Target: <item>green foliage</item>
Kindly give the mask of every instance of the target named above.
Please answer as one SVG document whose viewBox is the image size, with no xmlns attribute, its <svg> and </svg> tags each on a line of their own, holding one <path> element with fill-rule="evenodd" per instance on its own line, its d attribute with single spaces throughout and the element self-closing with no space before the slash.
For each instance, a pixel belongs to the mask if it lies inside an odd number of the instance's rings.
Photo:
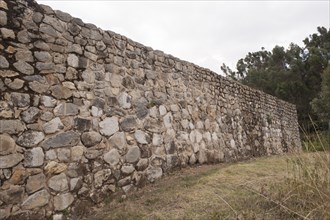
<svg viewBox="0 0 330 220">
<path fill-rule="evenodd" d="M 329 102 L 329 82 L 324 85 L 321 92 L 321 82 L 327 79 L 326 77 L 321 77 L 322 73 L 328 65 L 330 58 L 330 31 L 323 27 L 317 27 L 318 32 L 311 35 L 303 41 L 305 45 L 303 48 L 293 43 L 286 50 L 284 47 L 276 46 L 270 51 L 266 51 L 263 47 L 260 51 L 249 53 L 243 58 L 238 61 L 236 67 L 237 71 L 234 71 L 224 64 L 221 66 L 221 70 L 229 77 L 251 87 L 258 89 L 292 103 L 297 106 L 299 123 L 303 125 L 310 122 L 309 115 L 316 116 L 312 110 L 311 105 L 312 100 L 320 93 L 319 97 L 323 97 L 327 94 L 327 101 L 322 98 L 316 102 L 320 103 Z"/>
</svg>

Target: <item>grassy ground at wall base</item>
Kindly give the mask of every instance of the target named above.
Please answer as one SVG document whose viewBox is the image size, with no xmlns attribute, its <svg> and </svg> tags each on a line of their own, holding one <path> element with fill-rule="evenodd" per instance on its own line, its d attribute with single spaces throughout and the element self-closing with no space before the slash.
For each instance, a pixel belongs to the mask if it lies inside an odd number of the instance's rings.
<svg viewBox="0 0 330 220">
<path fill-rule="evenodd" d="M 330 153 L 314 152 L 288 155 L 265 157 L 233 164 L 206 165 L 192 168 L 186 168 L 172 173 L 153 184 L 148 185 L 142 189 L 133 193 L 126 199 L 109 199 L 104 203 L 102 208 L 97 208 L 92 215 L 85 218 L 102 219 L 330 219 Z"/>
</svg>

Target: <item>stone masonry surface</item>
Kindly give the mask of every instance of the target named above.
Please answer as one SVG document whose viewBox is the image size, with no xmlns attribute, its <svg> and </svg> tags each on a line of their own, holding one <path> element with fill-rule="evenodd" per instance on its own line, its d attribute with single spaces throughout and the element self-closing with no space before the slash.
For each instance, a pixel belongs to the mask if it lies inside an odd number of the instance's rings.
<svg viewBox="0 0 330 220">
<path fill-rule="evenodd" d="M 175 167 L 184 167 L 189 165 L 233 161 L 264 155 L 280 154 L 301 149 L 295 106 L 266 94 L 220 76 L 208 70 L 140 44 L 118 34 L 100 29 L 68 14 L 28 0 L 0 0 L 0 191 L 0 219 L 12 218 L 21 219 L 31 218 L 36 219 L 51 216 L 57 219 L 61 218 L 63 212 L 69 212 L 76 216 L 82 214 L 86 206 L 99 203 L 107 196 L 119 191 L 127 193 L 161 177 Z"/>
</svg>

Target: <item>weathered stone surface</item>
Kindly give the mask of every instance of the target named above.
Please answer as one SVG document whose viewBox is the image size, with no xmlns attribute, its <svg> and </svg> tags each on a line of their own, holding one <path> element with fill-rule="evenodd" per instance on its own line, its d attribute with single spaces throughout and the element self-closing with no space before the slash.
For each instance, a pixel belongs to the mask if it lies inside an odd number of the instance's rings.
<svg viewBox="0 0 330 220">
<path fill-rule="evenodd" d="M 136 141 L 140 144 L 148 144 L 147 137 L 146 133 L 140 130 L 136 130 L 134 134 Z"/>
<path fill-rule="evenodd" d="M 41 96 L 41 99 L 40 100 L 41 104 L 45 106 L 46 107 L 51 107 L 49 108 L 54 107 L 56 106 L 56 99 L 52 98 L 54 97 L 46 96 Z"/>
<path fill-rule="evenodd" d="M 30 103 L 30 96 L 29 94 L 13 92 L 11 95 L 11 100 L 12 100 L 14 105 L 18 107 L 25 107 L 29 105 Z"/>
<path fill-rule="evenodd" d="M 33 56 L 31 51 L 24 49 L 19 49 L 15 54 L 16 61 L 17 60 L 28 62 L 33 62 L 34 60 Z"/>
<path fill-rule="evenodd" d="M 66 169 L 67 171 L 67 165 L 63 163 L 59 163 L 55 161 L 50 161 L 45 167 L 44 169 L 47 175 L 48 174 L 58 174 L 64 172 Z"/>
<path fill-rule="evenodd" d="M 64 210 L 70 206 L 73 202 L 74 200 L 74 196 L 70 193 L 63 193 L 65 194 L 61 194 L 54 197 L 54 206 L 55 210 L 60 211 Z"/>
<path fill-rule="evenodd" d="M 6 78 L 18 76 L 19 74 L 20 73 L 10 70 L 1 70 L 0 73 L 0 77 Z"/>
<path fill-rule="evenodd" d="M 115 147 L 120 150 L 123 150 L 126 146 L 127 145 L 126 140 L 125 133 L 123 132 L 117 132 L 112 136 L 110 137 L 109 142 L 111 145 L 111 146 Z"/>
<path fill-rule="evenodd" d="M 57 157 L 60 162 L 70 162 L 71 154 L 71 150 L 67 148 L 60 148 L 56 150 L 57 152 Z"/>
<path fill-rule="evenodd" d="M 20 79 L 17 78 L 13 80 L 13 81 L 9 79 L 5 79 L 5 83 L 10 89 L 17 90 L 22 88 L 24 84 L 24 81 Z"/>
<path fill-rule="evenodd" d="M 25 127 L 21 121 L 19 120 L 0 120 L 0 133 L 17 134 L 22 132 L 23 130 L 24 132 Z"/>
<path fill-rule="evenodd" d="M 97 132 L 92 131 L 90 132 L 86 132 L 81 135 L 81 139 L 83 144 L 87 147 L 90 147 L 95 145 L 101 142 L 102 138 L 102 136 Z"/>
<path fill-rule="evenodd" d="M 125 161 L 128 163 L 135 163 L 140 159 L 141 153 L 140 148 L 138 146 L 134 146 L 129 148 L 127 154 L 125 156 Z"/>
<path fill-rule="evenodd" d="M 69 147 L 71 147 L 79 143 L 80 139 L 80 135 L 78 133 L 71 131 L 67 131 L 69 132 L 63 132 L 48 138 L 40 144 L 46 150 L 48 150 L 50 148 Z"/>
<path fill-rule="evenodd" d="M 128 116 L 126 117 L 121 121 L 120 126 L 123 131 L 129 132 L 135 129 L 135 128 L 137 124 L 136 120 L 134 116 Z"/>
<path fill-rule="evenodd" d="M 8 154 L 10 155 L 0 156 L 0 167 L 1 169 L 10 168 L 18 164 L 18 163 L 24 159 L 24 156 L 21 154 Z"/>
<path fill-rule="evenodd" d="M 0 31 L 3 39 L 9 39 L 7 38 L 15 39 L 15 34 L 13 30 L 5 28 L 0 28 Z"/>
<path fill-rule="evenodd" d="M 58 37 L 58 35 L 55 29 L 49 25 L 42 23 L 40 26 L 40 32 L 42 32 L 50 36 L 54 37 Z"/>
<path fill-rule="evenodd" d="M 62 174 L 56 175 L 52 177 L 48 180 L 48 186 L 53 190 L 58 192 L 62 192 L 68 190 L 69 188 L 67 178 L 65 174 L 64 173 L 60 173 Z"/>
<path fill-rule="evenodd" d="M 124 92 L 120 94 L 117 99 L 119 104 L 122 108 L 127 109 L 131 108 L 131 96 L 130 96 L 126 93 Z"/>
<path fill-rule="evenodd" d="M 57 116 L 68 116 L 77 115 L 79 113 L 79 109 L 78 106 L 72 103 L 62 103 L 60 104 L 54 108 L 54 115 Z"/>
<path fill-rule="evenodd" d="M 114 134 L 115 132 L 119 131 L 118 118 L 114 116 L 110 118 L 105 118 L 104 120 L 99 123 L 100 131 L 101 134 L 106 136 L 110 136 Z"/>
<path fill-rule="evenodd" d="M 132 165 L 125 165 L 121 167 L 121 171 L 124 175 L 128 175 L 134 172 L 135 170 L 134 166 Z"/>
<path fill-rule="evenodd" d="M 31 176 L 27 179 L 26 188 L 27 193 L 31 194 L 45 187 L 46 176 L 42 173 L 34 175 Z"/>
<path fill-rule="evenodd" d="M 22 204 L 22 209 L 33 209 L 35 208 L 44 206 L 48 204 L 50 198 L 50 194 L 46 191 L 48 190 L 41 190 L 29 196 Z"/>
<path fill-rule="evenodd" d="M 50 88 L 51 91 L 53 96 L 58 99 L 67 99 L 71 97 L 72 95 L 72 91 L 69 89 L 60 85 L 55 85 Z"/>
<path fill-rule="evenodd" d="M 137 164 L 136 163 L 136 168 L 138 171 L 142 171 L 144 170 L 148 167 L 149 163 L 148 159 L 144 158 L 142 158 L 142 160 L 141 158 Z"/>
<path fill-rule="evenodd" d="M 79 58 L 74 54 L 69 54 L 67 60 L 68 65 L 72 67 L 77 68 L 79 65 Z"/>
<path fill-rule="evenodd" d="M 43 165 L 44 161 L 44 155 L 43 151 L 41 147 L 36 147 L 38 148 L 32 148 L 31 150 L 27 150 L 24 155 L 24 166 L 27 167 L 38 167 Z"/>
<path fill-rule="evenodd" d="M 13 65 L 18 71 L 26 75 L 32 75 L 34 72 L 34 68 L 29 64 L 24 61 L 20 60 L 13 64 Z"/>
<path fill-rule="evenodd" d="M 63 129 L 64 127 L 64 126 L 59 117 L 57 117 L 53 119 L 43 125 L 43 129 L 46 135 L 47 134 L 51 134 L 59 131 Z"/>
<path fill-rule="evenodd" d="M 0 154 L 1 156 L 11 154 L 15 152 L 16 150 L 16 145 L 15 140 L 10 137 L 10 136 L 6 134 L 2 134 L 1 136 L 0 134 Z"/>
<path fill-rule="evenodd" d="M 75 146 L 71 148 L 71 160 L 74 161 L 79 161 L 81 160 L 83 155 L 85 151 L 85 147 L 81 146 Z"/>
<path fill-rule="evenodd" d="M 94 184 L 96 188 L 101 188 L 104 182 L 110 177 L 111 173 L 111 169 L 104 169 L 99 171 L 94 174 Z"/>
<path fill-rule="evenodd" d="M 9 67 L 9 63 L 6 58 L 0 55 L 0 68 L 8 68 Z M 1 15 L 1 10 L 0 13 Z"/>
<path fill-rule="evenodd" d="M 32 123 L 36 122 L 36 121 L 40 115 L 40 110 L 38 108 L 34 107 L 31 107 L 21 113 L 21 117 L 25 123 Z"/>
<path fill-rule="evenodd" d="M 25 131 L 17 140 L 17 144 L 21 146 L 29 148 L 33 147 L 37 145 L 43 140 L 44 140 L 45 136 L 43 133 L 43 132 L 34 131 L 32 130 L 27 130 L 29 131 Z"/>
<path fill-rule="evenodd" d="M 20 186 L 11 185 L 10 188 L 1 192 L 0 193 L 0 201 L 1 201 L 9 205 L 10 204 L 17 204 L 21 202 L 23 198 L 24 194 L 24 187 Z"/>
<path fill-rule="evenodd" d="M 7 25 L 7 16 L 6 12 L 2 11 L 0 11 L 0 25 L 3 26 Z"/>
<path fill-rule="evenodd" d="M 76 129 L 80 132 L 88 131 L 91 127 L 91 121 L 90 119 L 80 118 L 78 117 L 74 119 L 74 125 L 75 129 Z"/>
<path fill-rule="evenodd" d="M 166 114 L 163 118 L 165 127 L 167 128 L 171 128 L 172 127 L 172 123 L 173 119 L 172 115 L 170 112 Z"/>
<path fill-rule="evenodd" d="M 105 153 L 103 157 L 104 161 L 113 166 L 117 165 L 119 163 L 120 159 L 120 155 L 116 149 L 111 149 L 109 152 Z"/>
<path fill-rule="evenodd" d="M 163 173 L 162 168 L 158 167 L 151 167 L 147 169 L 147 177 L 148 181 L 153 182 L 161 177 Z"/>
<path fill-rule="evenodd" d="M 35 50 L 34 55 L 37 59 L 38 60 L 42 62 L 48 62 L 52 60 L 52 57 L 49 52 L 45 51 L 36 51 Z"/>
</svg>

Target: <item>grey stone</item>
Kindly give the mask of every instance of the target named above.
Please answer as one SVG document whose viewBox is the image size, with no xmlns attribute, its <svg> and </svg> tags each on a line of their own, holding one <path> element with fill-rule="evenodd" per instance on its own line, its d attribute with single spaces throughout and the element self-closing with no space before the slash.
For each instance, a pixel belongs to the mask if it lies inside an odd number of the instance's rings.
<svg viewBox="0 0 330 220">
<path fill-rule="evenodd" d="M 35 50 L 34 55 L 37 59 L 38 60 L 42 62 L 47 62 L 52 60 L 52 57 L 49 52 L 43 51 L 36 51 Z"/>
<path fill-rule="evenodd" d="M 101 142 L 102 138 L 102 137 L 98 132 L 92 131 L 90 132 L 86 132 L 81 135 L 81 140 L 83 144 L 87 147 L 90 147 L 95 145 Z"/>
<path fill-rule="evenodd" d="M 64 173 L 60 173 L 62 174 L 56 175 L 52 177 L 48 180 L 48 186 L 53 190 L 58 192 L 62 192 L 68 190 L 69 188 L 67 178 L 65 174 Z"/>
<path fill-rule="evenodd" d="M 110 77 L 110 82 L 113 87 L 119 88 L 122 84 L 122 76 L 118 74 L 112 73 Z"/>
<path fill-rule="evenodd" d="M 49 107 L 50 108 L 55 107 L 56 103 L 56 99 L 52 98 L 54 97 L 46 96 L 41 96 L 40 100 L 41 104 L 45 106 L 45 107 Z"/>
<path fill-rule="evenodd" d="M 4 39 L 9 39 L 7 38 L 15 39 L 15 34 L 13 30 L 5 28 L 0 28 L 0 31 L 2 35 L 3 40 Z"/>
<path fill-rule="evenodd" d="M 19 120 L 0 120 L 0 133 L 17 134 L 23 132 L 25 128 L 24 124 Z"/>
<path fill-rule="evenodd" d="M 43 16 L 40 12 L 35 12 L 32 17 L 32 19 L 35 23 L 39 23 L 42 22 Z"/>
<path fill-rule="evenodd" d="M 83 155 L 85 151 L 85 147 L 81 146 L 75 146 L 71 148 L 71 160 L 75 161 L 79 161 L 81 160 Z"/>
<path fill-rule="evenodd" d="M 68 22 L 72 20 L 72 16 L 70 14 L 63 12 L 59 10 L 55 10 L 55 13 L 57 17 L 61 20 L 65 22 Z"/>
<path fill-rule="evenodd" d="M 148 159 L 144 158 L 142 158 L 142 160 L 141 158 L 137 164 L 136 163 L 136 168 L 138 171 L 142 171 L 144 170 L 148 167 L 149 163 Z"/>
<path fill-rule="evenodd" d="M 116 147 L 117 149 L 122 150 L 126 147 L 127 144 L 126 141 L 125 133 L 123 132 L 117 132 L 112 136 L 110 137 L 109 142 L 110 143 L 112 147 Z"/>
<path fill-rule="evenodd" d="M 104 99 L 99 98 L 95 98 L 92 103 L 92 106 L 94 106 L 100 109 L 104 109 L 105 103 Z"/>
<path fill-rule="evenodd" d="M 40 26 L 40 27 L 39 31 L 52 37 L 56 37 L 54 38 L 58 37 L 58 34 L 54 28 L 49 25 L 42 23 Z"/>
<path fill-rule="evenodd" d="M 83 80 L 87 83 L 94 83 L 95 81 L 95 74 L 94 72 L 89 70 L 85 70 L 82 74 L 82 76 Z"/>
<path fill-rule="evenodd" d="M 16 142 L 17 142 L 18 145 L 29 148 L 33 147 L 39 144 L 45 137 L 45 135 L 41 132 L 31 130 L 27 130 L 29 131 L 26 131 L 21 135 L 19 137 Z"/>
<path fill-rule="evenodd" d="M 72 103 L 62 103 L 60 104 L 54 108 L 54 115 L 57 116 L 73 116 L 78 114 L 79 113 L 79 109 L 78 106 Z"/>
<path fill-rule="evenodd" d="M 20 60 L 16 62 L 13 65 L 18 71 L 26 75 L 30 75 L 34 74 L 34 69 L 31 65 L 24 61 Z"/>
<path fill-rule="evenodd" d="M 26 30 L 21 30 L 23 31 L 19 31 L 17 34 L 17 37 L 18 41 L 25 44 L 26 43 L 30 43 L 31 41 L 31 37 L 29 36 L 29 32 Z"/>
<path fill-rule="evenodd" d="M 35 42 L 34 45 L 35 47 L 41 50 L 45 51 L 49 51 L 50 49 L 49 45 L 42 41 L 39 40 Z"/>
<path fill-rule="evenodd" d="M 82 185 L 82 182 L 81 178 L 74 178 L 70 179 L 70 191 L 75 191 L 80 189 Z"/>
<path fill-rule="evenodd" d="M 70 147 L 74 146 L 78 144 L 80 140 L 80 135 L 77 133 L 73 131 L 68 131 L 66 132 L 60 133 L 54 136 L 51 136 L 41 143 L 41 146 L 46 150 L 50 149 L 50 148 L 69 147 Z"/>
<path fill-rule="evenodd" d="M 159 112 L 161 116 L 165 115 L 167 112 L 166 107 L 162 105 L 160 105 L 159 108 Z"/>
<path fill-rule="evenodd" d="M 74 54 L 69 54 L 67 60 L 68 65 L 72 67 L 77 68 L 79 65 L 79 58 Z"/>
<path fill-rule="evenodd" d="M 49 122 L 47 121 L 49 121 L 54 118 L 54 116 L 52 112 L 50 112 L 46 111 L 48 112 L 43 112 L 41 116 L 40 117 L 41 120 Z"/>
<path fill-rule="evenodd" d="M 71 53 L 73 52 L 81 55 L 83 53 L 82 50 L 81 46 L 78 44 L 71 44 L 73 45 L 69 45 L 67 49 L 67 52 Z M 77 59 L 72 56 L 70 59 L 71 60 L 75 62 L 76 62 L 75 59 Z M 79 66 L 79 58 L 78 60 L 78 68 Z M 70 56 L 72 54 L 68 55 Z M 69 60 L 69 56 L 68 58 Z"/>
<path fill-rule="evenodd" d="M 127 154 L 125 156 L 125 161 L 128 163 L 135 163 L 140 159 L 141 153 L 140 148 L 138 146 L 134 146 L 129 148 Z"/>
<path fill-rule="evenodd" d="M 43 21 L 45 23 L 50 25 L 56 30 L 60 32 L 63 32 L 63 27 L 59 21 L 58 20 L 58 19 L 52 17 L 47 15 L 45 15 Z"/>
<path fill-rule="evenodd" d="M 34 107 L 31 107 L 21 113 L 21 116 L 22 120 L 26 123 L 32 123 L 36 122 L 36 121 L 40 115 L 40 110 L 38 108 Z"/>
<path fill-rule="evenodd" d="M 27 179 L 26 188 L 27 193 L 31 194 L 45 187 L 46 176 L 42 173 L 34 175 L 28 177 L 30 178 Z"/>
<path fill-rule="evenodd" d="M 74 125 L 75 129 L 76 129 L 81 132 L 86 131 L 88 131 L 91 127 L 91 121 L 90 119 L 80 118 L 79 117 L 74 119 Z"/>
<path fill-rule="evenodd" d="M 30 105 L 30 95 L 25 93 L 20 93 L 14 92 L 12 93 L 11 94 L 11 99 L 14 105 L 20 107 L 25 107 L 29 105 Z"/>
<path fill-rule="evenodd" d="M 24 156 L 21 154 L 8 154 L 10 155 L 0 156 L 0 169 L 10 168 L 15 166 L 16 165 L 24 159 Z"/>
<path fill-rule="evenodd" d="M 84 152 L 84 156 L 88 159 L 90 160 L 92 159 L 96 159 L 96 158 L 101 156 L 102 155 L 102 151 L 95 149 L 88 149 Z"/>
<path fill-rule="evenodd" d="M 147 178 L 149 182 L 153 182 L 161 177 L 163 173 L 162 168 L 158 167 L 149 167 L 147 170 Z"/>
<path fill-rule="evenodd" d="M 72 95 L 72 91 L 69 89 L 60 85 L 55 85 L 50 88 L 51 91 L 53 96 L 58 99 L 67 99 L 71 97 Z"/>
<path fill-rule="evenodd" d="M 2 11 L 0 11 L 0 25 L 3 26 L 7 25 L 7 16 L 6 12 Z"/>
<path fill-rule="evenodd" d="M 50 198 L 50 194 L 46 191 L 48 190 L 41 190 L 31 195 L 24 201 L 23 202 L 21 207 L 23 208 L 21 209 L 33 209 L 35 208 L 44 206 L 48 204 Z"/>
<path fill-rule="evenodd" d="M 32 148 L 32 149 L 25 152 L 24 157 L 24 166 L 27 167 L 38 167 L 43 165 L 44 161 L 44 155 L 43 151 L 41 147 L 36 147 L 38 148 Z"/>
<path fill-rule="evenodd" d="M 127 109 L 131 108 L 131 96 L 130 96 L 125 92 L 124 92 L 120 94 L 119 95 L 117 99 L 119 104 L 122 108 Z"/>
<path fill-rule="evenodd" d="M 128 116 L 122 120 L 120 124 L 121 129 L 126 132 L 129 132 L 134 130 L 137 125 L 137 124 L 136 120 L 134 116 Z"/>
<path fill-rule="evenodd" d="M 101 188 L 104 182 L 107 181 L 111 174 L 111 169 L 104 169 L 99 171 L 94 174 L 94 184 L 95 188 Z"/>
<path fill-rule="evenodd" d="M 43 125 L 43 129 L 46 134 L 51 134 L 61 130 L 65 127 L 64 126 L 59 117 L 57 117 L 48 122 Z"/>
<path fill-rule="evenodd" d="M 64 210 L 70 206 L 73 202 L 74 200 L 74 196 L 70 193 L 64 193 L 66 194 L 61 194 L 54 197 L 54 208 L 56 211 L 60 211 Z"/>
<path fill-rule="evenodd" d="M 120 155 L 116 149 L 111 149 L 109 152 L 105 153 L 103 157 L 104 161 L 111 165 L 111 166 L 115 166 L 119 163 L 120 159 Z"/>
<path fill-rule="evenodd" d="M 101 134 L 106 136 L 110 136 L 114 134 L 115 132 L 119 131 L 118 120 L 118 118 L 114 116 L 110 118 L 105 118 L 104 120 L 99 123 L 100 131 Z"/>
<path fill-rule="evenodd" d="M 1 134 L 0 137 L 0 155 L 6 155 L 14 153 L 16 150 L 16 145 L 15 140 L 10 137 L 9 135 L 5 134 Z"/>
<path fill-rule="evenodd" d="M 36 68 L 42 73 L 51 73 L 55 71 L 55 64 L 51 62 L 43 63 L 45 62 L 37 62 L 36 64 Z"/>
<path fill-rule="evenodd" d="M 154 133 L 153 135 L 152 144 L 154 146 L 161 146 L 163 144 L 163 140 L 162 135 Z"/>
<path fill-rule="evenodd" d="M 129 76 L 127 76 L 123 78 L 122 83 L 123 86 L 128 89 L 133 89 L 135 88 L 135 84 L 133 79 Z"/>
<path fill-rule="evenodd" d="M 118 181 L 118 186 L 120 187 L 125 186 L 131 183 L 131 177 L 129 176 L 127 177 L 126 177 Z"/>
<path fill-rule="evenodd" d="M 128 175 L 134 172 L 135 170 L 134 166 L 130 164 L 131 165 L 125 165 L 121 167 L 121 171 L 124 175 Z"/>
<path fill-rule="evenodd" d="M 147 137 L 147 136 L 144 132 L 140 130 L 136 130 L 134 134 L 136 141 L 141 144 L 148 144 Z"/>
<path fill-rule="evenodd" d="M 9 63 L 6 58 L 0 55 L 0 68 L 8 68 L 9 67 Z"/>
<path fill-rule="evenodd" d="M 12 204 L 16 204 L 20 203 L 23 199 L 24 193 L 24 187 L 20 186 L 11 185 L 9 189 L 5 190 L 0 192 L 0 201 L 1 201 L 9 205 Z"/>
<path fill-rule="evenodd" d="M 72 23 L 68 23 L 68 32 L 72 34 L 74 36 L 78 35 L 80 32 L 81 28 L 77 25 Z"/>
<path fill-rule="evenodd" d="M 57 152 L 57 157 L 60 162 L 70 162 L 71 156 L 71 150 L 67 148 L 60 148 L 56 150 Z"/>
<path fill-rule="evenodd" d="M 11 89 L 16 90 L 21 89 L 24 85 L 24 80 L 19 79 L 17 78 L 13 80 L 13 81 L 8 78 L 6 79 L 5 80 L 5 84 Z"/>
<path fill-rule="evenodd" d="M 170 112 L 166 114 L 163 118 L 165 127 L 167 128 L 171 128 L 172 127 L 172 123 L 173 119 L 172 115 Z"/>
</svg>

